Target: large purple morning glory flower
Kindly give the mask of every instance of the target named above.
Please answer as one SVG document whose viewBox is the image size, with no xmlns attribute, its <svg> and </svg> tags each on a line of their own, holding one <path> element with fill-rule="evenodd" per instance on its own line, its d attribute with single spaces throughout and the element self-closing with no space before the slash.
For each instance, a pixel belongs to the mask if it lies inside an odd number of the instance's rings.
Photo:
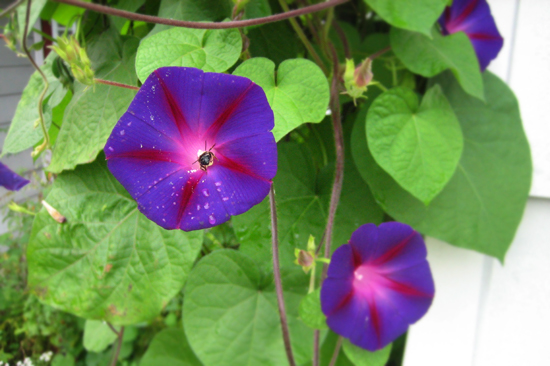
<svg viewBox="0 0 550 366">
<path fill-rule="evenodd" d="M 464 31 L 471 41 L 477 55 L 480 65 L 481 71 L 484 71 L 492 60 L 496 58 L 503 45 L 503 39 L 498 31 L 494 20 L 491 14 L 490 8 L 486 0 L 454 0 L 451 6 L 446 8 L 439 20 L 442 29 L 442 33 L 446 35 Z"/>
<path fill-rule="evenodd" d="M 15 191 L 19 190 L 30 182 L 30 181 L 20 176 L 11 170 L 6 166 L 0 162 L 0 186 L 4 187 L 9 190 Z"/>
<path fill-rule="evenodd" d="M 138 203 L 139 210 L 163 228 L 189 231 L 211 227 L 227 221 L 231 216 L 243 213 L 262 201 L 268 193 L 277 169 L 277 151 L 273 134 L 274 116 L 262 88 L 246 78 L 228 74 L 206 73 L 198 69 L 177 67 L 166 67 L 155 70 L 143 84 L 127 111 L 121 118 L 113 130 L 104 149 L 110 170 Z"/>
<path fill-rule="evenodd" d="M 357 229 L 352 235 L 349 244 L 343 245 L 334 252 L 328 270 L 328 276 L 322 284 L 321 293 L 321 305 L 323 313 L 327 316 L 327 324 L 334 332 L 350 339 L 351 343 L 370 351 L 374 351 L 383 348 L 405 332 L 410 324 L 414 323 L 426 313 L 432 302 L 434 294 L 434 285 L 429 265 L 426 259 L 427 251 L 422 237 L 408 225 L 396 222 L 388 222 L 380 225 L 366 224 Z"/>
</svg>

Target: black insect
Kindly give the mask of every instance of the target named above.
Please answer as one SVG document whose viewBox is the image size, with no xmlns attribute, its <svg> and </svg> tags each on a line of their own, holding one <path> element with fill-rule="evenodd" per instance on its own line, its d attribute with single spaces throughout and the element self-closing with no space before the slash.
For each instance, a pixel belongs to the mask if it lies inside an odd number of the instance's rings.
<svg viewBox="0 0 550 366">
<path fill-rule="evenodd" d="M 202 152 L 198 158 L 193 164 L 197 162 L 199 162 L 201 170 L 206 171 L 209 166 L 213 165 L 214 159 L 218 160 L 215 155 L 211 150 L 215 147 L 215 143 L 209 150 Z M 205 151 L 207 147 L 205 140 Z"/>
</svg>

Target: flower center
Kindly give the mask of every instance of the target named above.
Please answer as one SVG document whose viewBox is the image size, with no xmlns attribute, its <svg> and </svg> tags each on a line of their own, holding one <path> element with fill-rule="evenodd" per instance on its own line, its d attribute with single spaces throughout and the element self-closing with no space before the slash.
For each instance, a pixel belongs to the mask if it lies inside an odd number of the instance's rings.
<svg viewBox="0 0 550 366">
<path fill-rule="evenodd" d="M 382 285 L 384 281 L 384 276 L 379 273 L 374 266 L 368 264 L 364 264 L 356 268 L 354 272 L 353 285 L 354 290 L 358 293 L 363 295 L 367 297 L 371 297 L 374 293 L 381 289 Z"/>
</svg>

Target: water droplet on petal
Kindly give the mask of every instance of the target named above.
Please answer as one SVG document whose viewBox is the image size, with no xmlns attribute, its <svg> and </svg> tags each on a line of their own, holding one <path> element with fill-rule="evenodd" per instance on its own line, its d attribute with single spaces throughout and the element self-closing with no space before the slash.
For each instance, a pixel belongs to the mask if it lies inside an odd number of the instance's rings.
<svg viewBox="0 0 550 366">
<path fill-rule="evenodd" d="M 128 121 L 127 126 L 131 126 L 131 122 L 129 122 Z"/>
<path fill-rule="evenodd" d="M 202 192 L 205 197 L 208 197 L 210 195 L 208 189 L 203 189 Z"/>
<path fill-rule="evenodd" d="M 209 207 L 209 203 L 208 202 L 204 204 L 204 209 L 208 209 Z"/>
<path fill-rule="evenodd" d="M 215 182 L 215 186 L 219 187 L 220 186 L 222 185 L 222 182 Z"/>
<path fill-rule="evenodd" d="M 222 200 L 225 201 L 229 200 L 229 198 L 227 197 L 223 197 Z"/>
<path fill-rule="evenodd" d="M 113 152 L 115 150 L 110 146 L 108 147 L 109 151 Z"/>
<path fill-rule="evenodd" d="M 212 215 L 210 215 L 209 218 L 209 222 L 212 226 L 213 225 L 216 223 L 216 220 L 214 216 Z"/>
<path fill-rule="evenodd" d="M 201 207 L 198 203 L 196 207 L 197 211 L 201 209 Z"/>
<path fill-rule="evenodd" d="M 121 130 L 120 133 L 121 136 L 125 135 L 125 131 L 123 130 Z"/>
</svg>

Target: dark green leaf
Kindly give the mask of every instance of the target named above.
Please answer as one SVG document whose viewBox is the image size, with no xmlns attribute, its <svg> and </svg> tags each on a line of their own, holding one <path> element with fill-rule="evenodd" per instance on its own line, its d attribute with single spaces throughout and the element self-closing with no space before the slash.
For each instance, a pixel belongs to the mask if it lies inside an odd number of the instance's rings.
<svg viewBox="0 0 550 366">
<path fill-rule="evenodd" d="M 394 88 L 379 96 L 372 104 L 367 115 L 366 127 L 369 149 L 377 163 L 399 183 L 403 188 L 422 201 L 427 204 L 443 189 L 455 171 L 462 152 L 463 144 L 462 134 L 458 120 L 440 87 L 436 85 L 427 91 L 420 105 L 416 94 L 411 90 L 404 88 Z"/>
<path fill-rule="evenodd" d="M 101 84 L 96 84 L 90 88 L 75 81 L 74 96 L 65 111 L 63 124 L 53 151 L 52 161 L 47 170 L 55 173 L 74 168 L 79 164 L 83 164 L 93 161 L 102 149 L 115 124 L 126 110 L 135 95 L 135 91 L 129 89 Z M 97 77 L 130 85 L 137 85 L 137 80 L 134 68 L 135 53 L 138 43 L 136 38 L 121 38 L 113 31 L 107 31 L 89 44 L 87 50 Z"/>
<path fill-rule="evenodd" d="M 348 339 L 344 339 L 342 347 L 346 355 L 352 362 L 356 366 L 385 366 L 389 358 L 391 352 L 392 344 L 389 345 L 382 349 L 375 352 L 371 352 L 363 349 L 352 344 Z"/>
<path fill-rule="evenodd" d="M 181 66 L 198 68 L 210 72 L 223 72 L 229 69 L 238 59 L 242 49 L 242 41 L 239 31 L 235 29 L 213 30 L 195 29 L 177 27 L 157 33 L 143 40 L 139 47 L 136 58 L 136 70 L 141 82 L 145 81 L 151 72 L 160 67 L 167 66 Z"/>
<path fill-rule="evenodd" d="M 467 93 L 482 100 L 484 100 L 483 83 L 478 61 L 472 45 L 465 33 L 461 32 L 446 36 L 442 36 L 435 28 L 432 33 L 432 40 L 423 34 L 392 28 L 390 33 L 392 49 L 395 54 L 409 70 L 426 77 L 432 77 L 447 69 L 451 70 L 462 87 Z"/>
<path fill-rule="evenodd" d="M 195 267 L 191 273 L 185 289 L 184 314 L 183 321 L 186 334 L 193 349 L 205 366 L 261 365 L 266 366 L 284 365 L 287 361 L 283 344 L 275 290 L 271 277 L 264 275 L 252 260 L 240 252 L 231 250 L 221 250 L 204 257 Z M 301 364 L 312 358 L 313 330 L 304 325 L 298 318 L 297 310 L 300 300 L 306 292 L 308 280 L 306 275 L 297 267 L 295 271 L 284 273 L 283 278 L 284 295 L 294 354 L 297 364 Z"/>
<path fill-rule="evenodd" d="M 299 310 L 299 314 L 300 318 L 305 324 L 311 328 L 316 329 L 328 329 L 326 322 L 326 318 L 321 309 L 320 292 L 320 287 L 314 291 L 310 293 L 303 298 L 300 303 Z"/>
<path fill-rule="evenodd" d="M 247 35 L 250 40 L 250 44 L 249 51 L 253 57 L 264 57 L 270 59 L 277 65 L 288 59 L 296 57 L 299 45 L 293 32 L 285 22 L 277 22 L 263 25 L 259 27 L 250 30 Z"/>
<path fill-rule="evenodd" d="M 273 132 L 276 142 L 295 128 L 306 122 L 321 122 L 326 114 L 329 98 L 329 88 L 327 80 L 320 68 L 311 61 L 304 59 L 293 59 L 282 62 L 275 73 L 275 62 L 265 58 L 258 57 L 244 61 L 232 74 L 249 78 L 263 88 L 275 116 L 275 125 Z"/>
<path fill-rule="evenodd" d="M 202 365 L 193 352 L 182 329 L 176 328 L 168 328 L 158 333 L 151 342 L 147 350 L 140 363 L 140 366 L 198 366 Z"/>
<path fill-rule="evenodd" d="M 364 0 L 368 5 L 372 7 L 379 16 L 395 27 L 423 33 L 429 36 L 431 28 L 440 16 L 447 4 L 447 0 Z"/>
<path fill-rule="evenodd" d="M 435 237 L 460 247 L 469 248 L 496 257 L 502 261 L 519 225 L 529 192 L 532 172 L 529 147 L 522 126 L 517 101 L 510 89 L 500 79 L 486 71 L 484 76 L 486 104 L 465 94 L 450 74 L 446 74 L 434 80 L 441 85 L 461 124 L 464 140 L 464 150 L 456 172 L 442 192 L 427 207 L 404 190 L 374 162 L 365 140 L 363 116 L 358 117 L 352 136 L 353 158 L 363 177 L 369 184 L 378 203 L 393 217 L 412 226 L 421 233 Z"/>
<path fill-rule="evenodd" d="M 29 286 L 43 302 L 61 309 L 89 319 L 102 319 L 118 325 L 126 325 L 148 320 L 157 315 L 166 304 L 181 288 L 202 244 L 202 231 L 187 233 L 178 230 L 170 231 L 162 229 L 139 212 L 136 204 L 110 173 L 104 162 L 96 162 L 59 175 L 45 200 L 68 219 L 64 224 L 57 223 L 44 209 L 36 216 L 27 253 L 29 272 Z"/>
<path fill-rule="evenodd" d="M 112 5 L 114 8 L 128 11 L 132 12 L 136 12 L 145 2 L 145 0 L 119 0 L 116 4 Z M 123 29 L 124 25 L 129 21 L 128 19 L 114 16 L 110 16 L 111 22 L 116 28 L 119 32 Z"/>
</svg>

